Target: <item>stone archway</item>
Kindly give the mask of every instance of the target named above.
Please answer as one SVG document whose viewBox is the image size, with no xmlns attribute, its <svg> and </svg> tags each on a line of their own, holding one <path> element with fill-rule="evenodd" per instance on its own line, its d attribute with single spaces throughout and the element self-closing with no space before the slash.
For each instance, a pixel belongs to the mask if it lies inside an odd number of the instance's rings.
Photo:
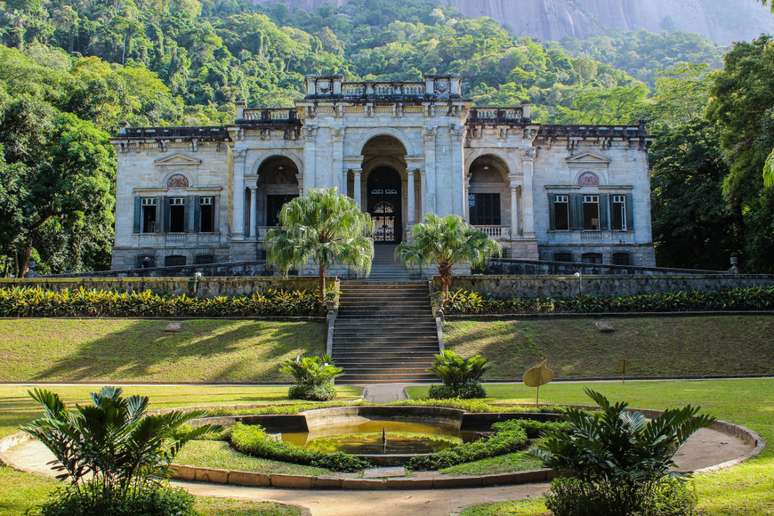
<svg viewBox="0 0 774 516">
<path fill-rule="evenodd" d="M 518 210 L 518 206 L 512 205 L 512 198 L 510 190 L 509 170 L 506 162 L 496 155 L 488 154 L 483 154 L 473 160 L 469 166 L 467 178 L 467 190 L 468 194 L 467 205 L 468 219 L 470 224 L 478 227 L 494 238 L 503 239 L 511 230 L 511 214 L 513 210 Z"/>
<path fill-rule="evenodd" d="M 380 166 L 369 173 L 367 179 L 367 199 L 366 208 L 374 222 L 374 242 L 379 243 L 396 243 L 402 241 L 403 225 L 402 214 L 401 175 L 392 167 Z"/>
<path fill-rule="evenodd" d="M 261 239 L 268 228 L 279 225 L 279 212 L 286 203 L 300 195 L 299 177 L 300 173 L 295 161 L 286 156 L 276 155 L 267 158 L 261 162 L 257 170 L 257 183 L 249 188 L 249 214 L 247 218 L 251 230 L 249 234 L 254 235 Z"/>
</svg>

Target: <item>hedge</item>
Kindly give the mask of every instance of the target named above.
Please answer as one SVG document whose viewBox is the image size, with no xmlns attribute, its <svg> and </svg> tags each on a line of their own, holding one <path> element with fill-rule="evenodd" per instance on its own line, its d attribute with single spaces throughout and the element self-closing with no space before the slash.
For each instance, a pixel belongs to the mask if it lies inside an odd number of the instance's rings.
<svg viewBox="0 0 774 516">
<path fill-rule="evenodd" d="M 321 453 L 273 439 L 259 425 L 246 425 L 238 422 L 233 428 L 230 436 L 231 444 L 237 451 L 256 457 L 324 468 L 334 471 L 345 472 L 355 472 L 368 468 L 371 464 L 366 460 L 356 456 L 340 452 L 332 453 Z"/>
<path fill-rule="evenodd" d="M 691 311 L 745 311 L 774 310 L 774 287 L 751 287 L 730 289 L 714 292 L 703 292 L 698 290 L 610 297 L 597 297 L 582 295 L 571 298 L 521 298 L 497 299 L 479 293 L 461 289 L 452 292 L 445 304 L 445 313 L 450 314 L 489 314 L 576 313 L 678 312 Z"/>
<path fill-rule="evenodd" d="M 0 316 L 12 317 L 212 317 L 269 316 L 323 316 L 327 310 L 314 291 L 266 289 L 248 296 L 222 296 L 210 298 L 198 298 L 185 295 L 175 296 L 159 295 L 147 290 L 139 292 L 120 292 L 82 288 L 76 289 L 48 290 L 37 287 L 16 287 L 12 288 L 0 288 Z"/>
</svg>

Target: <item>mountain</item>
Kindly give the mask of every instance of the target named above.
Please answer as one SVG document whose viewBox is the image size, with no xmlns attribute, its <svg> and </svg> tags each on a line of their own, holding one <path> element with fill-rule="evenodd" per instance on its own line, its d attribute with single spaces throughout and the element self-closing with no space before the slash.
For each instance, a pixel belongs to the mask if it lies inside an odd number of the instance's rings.
<svg viewBox="0 0 774 516">
<path fill-rule="evenodd" d="M 541 40 L 558 40 L 569 37 L 580 38 L 602 34 L 612 31 L 680 31 L 700 34 L 722 45 L 741 40 L 750 40 L 765 32 L 774 34 L 774 16 L 756 0 L 509 0 L 435 0 L 439 4 L 452 7 L 469 17 L 487 16 L 495 19 L 517 34 L 528 35 Z M 278 3 L 309 10 L 328 4 L 339 6 L 345 4 L 347 0 L 252 0 L 256 3 Z"/>
</svg>

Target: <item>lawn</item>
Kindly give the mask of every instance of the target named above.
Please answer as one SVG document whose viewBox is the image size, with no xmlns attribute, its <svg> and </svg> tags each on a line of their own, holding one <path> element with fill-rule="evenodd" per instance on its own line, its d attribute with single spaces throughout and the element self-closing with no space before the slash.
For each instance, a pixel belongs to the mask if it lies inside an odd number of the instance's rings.
<svg viewBox="0 0 774 516">
<path fill-rule="evenodd" d="M 287 387 L 243 386 L 142 386 L 144 387 L 124 387 L 125 394 L 143 394 L 151 397 L 151 408 L 180 407 L 198 405 L 217 406 L 229 406 L 291 403 L 287 398 Z M 19 472 L 4 466 L 0 466 L 0 515 L 22 515 L 29 508 L 41 503 L 58 484 L 48 477 Z M 40 410 L 27 394 L 28 387 L 0 386 L 0 437 L 17 432 L 18 426 L 38 416 Z M 197 498 L 197 508 L 205 514 L 218 514 L 251 516 L 290 515 L 300 514 L 296 509 L 270 503 L 258 504 L 244 501 L 213 498 Z M 49 388 L 59 393 L 68 404 L 87 402 L 89 393 L 97 389 L 89 386 L 55 386 Z M 351 400 L 361 396 L 360 388 L 338 385 L 339 400 Z M 219 456 L 212 452 L 207 458 L 214 460 Z"/>
<path fill-rule="evenodd" d="M 633 407 L 661 409 L 689 404 L 699 405 L 707 412 L 719 418 L 744 425 L 759 433 L 767 443 L 774 443 L 774 379 L 742 379 L 738 380 L 666 381 L 613 382 L 550 384 L 541 388 L 541 399 L 548 403 L 577 404 L 589 404 L 590 400 L 583 393 L 584 388 L 590 386 L 615 400 L 628 400 Z M 706 514 L 774 514 L 774 449 L 768 445 L 761 455 L 738 466 L 720 472 L 696 475 L 694 481 L 699 499 L 700 509 Z M 529 501 L 516 503 L 495 504 L 468 510 L 463 514 L 470 516 L 524 514 L 540 514 L 546 509 L 539 502 Z M 529 403 L 534 401 L 534 390 L 520 384 L 486 385 L 488 395 L 497 403 Z M 418 386 L 407 389 L 413 398 L 426 395 L 427 387 Z M 733 355 L 735 361 L 738 355 Z"/>
<path fill-rule="evenodd" d="M 450 320 L 445 323 L 445 346 L 465 356 L 481 354 L 490 359 L 491 367 L 485 379 L 520 380 L 525 370 L 546 357 L 558 377 L 595 377 L 620 375 L 620 360 L 627 360 L 627 374 L 648 376 L 774 374 L 774 338 L 774 316 L 763 315 L 726 316 L 607 318 L 615 331 L 603 334 L 594 326 L 595 318 L 565 318 L 498 321 Z"/>
<path fill-rule="evenodd" d="M 127 319 L 49 319 L 23 318 L 0 320 L 0 360 L 4 366 L 0 370 L 0 381 L 10 382 L 45 381 L 80 382 L 148 382 L 255 383 L 288 381 L 288 377 L 280 371 L 281 362 L 303 353 L 320 354 L 324 352 L 324 323 L 306 321 L 286 322 L 239 320 L 190 320 L 181 322 L 181 331 L 176 333 L 164 332 L 170 321 Z"/>
</svg>

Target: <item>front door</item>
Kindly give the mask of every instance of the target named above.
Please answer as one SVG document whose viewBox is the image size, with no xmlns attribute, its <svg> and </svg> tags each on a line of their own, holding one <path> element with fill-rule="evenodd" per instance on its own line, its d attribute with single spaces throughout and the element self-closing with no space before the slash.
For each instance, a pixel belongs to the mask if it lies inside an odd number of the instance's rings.
<svg viewBox="0 0 774 516">
<path fill-rule="evenodd" d="M 368 179 L 368 211 L 374 222 L 374 242 L 396 243 L 400 241 L 402 236 L 401 213 L 401 184 L 400 175 L 394 170 L 390 168 L 378 168 L 370 173 Z"/>
</svg>

